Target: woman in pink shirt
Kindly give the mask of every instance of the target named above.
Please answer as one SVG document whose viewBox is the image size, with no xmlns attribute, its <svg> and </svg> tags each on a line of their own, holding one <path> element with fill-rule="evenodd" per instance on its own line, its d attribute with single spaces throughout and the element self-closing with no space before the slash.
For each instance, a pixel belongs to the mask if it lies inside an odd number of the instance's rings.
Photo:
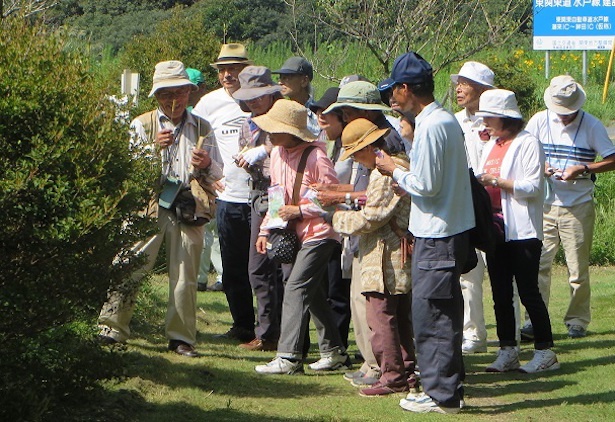
<svg viewBox="0 0 615 422">
<path fill-rule="evenodd" d="M 256 372 L 264 374 L 291 374 L 303 372 L 303 349 L 309 312 L 317 328 L 321 359 L 345 363 L 349 361 L 325 295 L 323 285 L 327 276 L 327 263 L 335 247 L 339 245 L 340 237 L 322 217 L 323 210 L 304 197 L 311 184 L 331 184 L 339 183 L 332 164 L 327 156 L 324 142 L 314 142 L 314 137 L 307 128 L 307 109 L 298 103 L 288 100 L 278 100 L 266 114 L 252 119 L 262 130 L 268 132 L 274 148 L 271 154 L 271 186 L 279 185 L 284 188 L 285 205 L 279 209 L 279 216 L 288 223 L 288 228 L 294 229 L 299 239 L 301 246 L 284 289 L 281 330 L 276 357 L 269 364 L 255 366 Z M 304 151 L 311 148 L 308 154 L 299 195 L 301 199 L 297 205 L 292 204 L 293 193 L 298 166 Z M 269 231 L 270 216 L 268 212 L 261 226 L 261 231 L 256 244 L 257 251 L 265 254 Z"/>
</svg>

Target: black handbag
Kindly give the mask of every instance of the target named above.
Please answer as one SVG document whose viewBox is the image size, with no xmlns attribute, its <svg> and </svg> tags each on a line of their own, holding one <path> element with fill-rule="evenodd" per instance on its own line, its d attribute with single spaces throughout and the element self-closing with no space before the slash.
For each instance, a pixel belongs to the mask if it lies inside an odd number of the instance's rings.
<svg viewBox="0 0 615 422">
<path fill-rule="evenodd" d="M 267 252 L 267 256 L 271 259 L 283 264 L 290 264 L 294 263 L 298 252 L 301 246 L 297 235 L 293 225 L 289 223 L 290 227 L 282 229 L 274 229 L 270 230 L 268 241 L 266 246 Z M 315 147 L 311 146 L 303 151 L 300 161 L 298 165 L 297 172 L 293 189 L 292 205 L 296 205 L 299 201 L 300 189 L 307 160 L 310 153 Z"/>
</svg>

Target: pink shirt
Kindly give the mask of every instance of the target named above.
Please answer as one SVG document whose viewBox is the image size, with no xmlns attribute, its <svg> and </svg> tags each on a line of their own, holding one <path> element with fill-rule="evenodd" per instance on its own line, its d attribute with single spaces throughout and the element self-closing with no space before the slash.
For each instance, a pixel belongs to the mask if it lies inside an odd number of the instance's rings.
<svg viewBox="0 0 615 422">
<path fill-rule="evenodd" d="M 281 147 L 272 148 L 270 167 L 271 185 L 279 185 L 285 188 L 285 204 L 289 206 L 292 202 L 292 197 L 297 169 L 303 150 L 312 145 L 317 147 L 310 152 L 307 160 L 301 186 L 300 204 L 303 219 L 295 219 L 288 223 L 295 223 L 295 229 L 301 243 L 330 239 L 341 240 L 340 234 L 335 233 L 331 225 L 327 224 L 321 216 L 320 210 L 313 206 L 309 206 L 307 200 L 303 198 L 303 194 L 308 190 L 310 185 L 315 183 L 332 184 L 339 183 L 332 163 L 326 153 L 326 146 L 324 142 L 317 142 L 309 143 L 305 142 L 295 147 L 288 149 Z M 263 219 L 261 227 L 268 225 L 269 213 Z M 268 230 L 261 228 L 260 235 L 268 235 Z"/>
<path fill-rule="evenodd" d="M 483 171 L 488 174 L 495 176 L 497 179 L 500 175 L 502 161 L 510 146 L 511 142 L 500 142 L 499 139 L 495 141 L 495 145 L 490 152 L 483 167 Z M 501 189 L 498 187 L 490 186 L 486 186 L 486 189 L 490 196 L 493 210 L 499 212 L 502 210 L 501 200 Z"/>
</svg>

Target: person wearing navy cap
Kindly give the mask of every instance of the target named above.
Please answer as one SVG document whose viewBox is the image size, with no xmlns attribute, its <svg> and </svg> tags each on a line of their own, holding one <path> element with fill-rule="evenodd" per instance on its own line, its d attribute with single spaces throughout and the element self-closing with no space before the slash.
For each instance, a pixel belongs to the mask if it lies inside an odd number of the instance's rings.
<svg viewBox="0 0 615 422">
<path fill-rule="evenodd" d="M 463 397 L 462 384 L 465 374 L 461 349 L 463 318 L 463 303 L 460 284 L 460 276 L 468 258 L 469 246 L 469 230 L 475 226 L 469 175 L 465 152 L 463 132 L 456 119 L 434 99 L 434 84 L 432 66 L 417 53 L 409 52 L 395 59 L 391 76 L 393 81 L 391 98 L 403 112 L 412 112 L 416 117 L 416 129 L 410 157 L 410 171 L 397 169 L 389 155 L 383 153 L 377 160 L 377 169 L 392 176 L 399 186 L 411 195 L 413 205 L 408 230 L 416 237 L 412 258 L 412 315 L 418 362 L 421 372 L 422 394 L 409 394 L 399 405 L 406 410 L 419 413 L 435 412 L 448 414 L 459 412 Z"/>
</svg>

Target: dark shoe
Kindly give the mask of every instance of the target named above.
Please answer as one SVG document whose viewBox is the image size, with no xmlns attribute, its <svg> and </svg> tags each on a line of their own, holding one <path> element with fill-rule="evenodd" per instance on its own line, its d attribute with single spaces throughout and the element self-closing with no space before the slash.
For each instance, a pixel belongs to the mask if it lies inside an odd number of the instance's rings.
<svg viewBox="0 0 615 422">
<path fill-rule="evenodd" d="M 102 344 L 102 345 L 109 346 L 117 344 L 121 343 L 120 342 L 114 338 L 110 336 L 99 334 L 97 338 L 98 342 Z"/>
<path fill-rule="evenodd" d="M 251 351 L 277 351 L 277 343 L 266 340 L 256 338 L 248 343 L 244 343 L 239 345 L 240 348 Z"/>
<path fill-rule="evenodd" d="M 533 342 L 534 340 L 534 332 L 532 324 L 530 322 L 526 322 L 522 328 L 521 327 L 520 333 L 521 341 L 524 342 Z"/>
<path fill-rule="evenodd" d="M 169 344 L 168 349 L 180 355 L 187 357 L 194 358 L 200 356 L 196 350 L 193 346 L 181 341 L 170 341 Z"/>
<path fill-rule="evenodd" d="M 221 334 L 214 335 L 213 338 L 228 339 L 233 339 L 241 341 L 242 343 L 246 343 L 251 341 L 255 338 L 254 331 L 239 327 L 233 327 L 225 333 Z"/>
<path fill-rule="evenodd" d="M 408 391 L 408 386 L 406 383 L 394 384 L 387 384 L 377 383 L 371 387 L 360 390 L 359 394 L 364 397 L 374 397 L 392 394 L 399 393 L 403 393 Z"/>
<path fill-rule="evenodd" d="M 197 285 L 197 291 L 201 292 L 209 290 L 208 289 L 207 283 L 202 282 L 198 282 Z"/>
</svg>

